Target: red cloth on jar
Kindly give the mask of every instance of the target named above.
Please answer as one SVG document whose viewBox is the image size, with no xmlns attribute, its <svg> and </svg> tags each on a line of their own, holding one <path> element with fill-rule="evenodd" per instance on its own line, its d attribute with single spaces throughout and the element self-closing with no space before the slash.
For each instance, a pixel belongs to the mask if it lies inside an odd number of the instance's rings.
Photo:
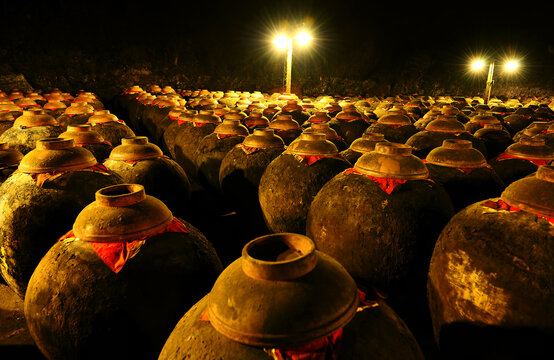
<svg viewBox="0 0 554 360">
<path fill-rule="evenodd" d="M 189 231 L 182 222 L 175 218 L 165 228 L 155 233 L 137 239 L 132 241 L 112 242 L 89 242 L 94 250 L 103 261 L 114 273 L 118 273 L 129 259 L 136 255 L 146 240 L 154 236 L 168 232 L 179 233 L 189 233 Z M 61 241 L 68 238 L 76 238 L 72 229 L 57 241 Z"/>
<path fill-rule="evenodd" d="M 532 162 L 536 165 L 539 166 L 543 165 L 547 165 L 551 160 L 536 159 L 529 159 L 521 157 L 514 156 L 506 153 L 502 153 L 497 157 L 497 161 L 500 161 L 508 159 L 519 159 L 526 160 Z"/>
</svg>

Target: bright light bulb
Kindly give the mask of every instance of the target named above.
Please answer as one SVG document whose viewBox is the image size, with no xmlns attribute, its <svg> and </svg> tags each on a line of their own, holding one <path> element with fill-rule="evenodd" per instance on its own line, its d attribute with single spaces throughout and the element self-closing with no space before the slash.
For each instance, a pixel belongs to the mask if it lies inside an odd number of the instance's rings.
<svg viewBox="0 0 554 360">
<path fill-rule="evenodd" d="M 313 39 L 309 33 L 305 31 L 301 31 L 303 32 L 298 33 L 296 37 L 295 38 L 297 41 L 299 45 L 304 46 L 306 45 Z"/>
<path fill-rule="evenodd" d="M 273 41 L 273 42 L 278 49 L 284 49 L 287 47 L 288 39 L 285 35 L 281 34 L 282 35 L 278 35 Z"/>
<path fill-rule="evenodd" d="M 472 63 L 472 69 L 475 70 L 481 70 L 485 65 L 485 63 L 481 60 L 477 60 Z"/>
<path fill-rule="evenodd" d="M 513 71 L 517 69 L 519 65 L 517 61 L 515 61 L 511 60 L 513 61 L 508 61 L 505 65 L 505 69 L 508 71 Z"/>
</svg>

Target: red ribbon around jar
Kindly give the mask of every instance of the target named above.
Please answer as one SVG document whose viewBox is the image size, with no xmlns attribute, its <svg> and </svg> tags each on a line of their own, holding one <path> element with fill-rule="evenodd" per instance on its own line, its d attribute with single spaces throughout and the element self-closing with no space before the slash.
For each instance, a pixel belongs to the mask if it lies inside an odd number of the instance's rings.
<svg viewBox="0 0 554 360">
<path fill-rule="evenodd" d="M 501 199 L 497 199 L 499 200 L 489 200 L 485 201 L 480 205 L 499 211 L 508 211 L 513 212 L 522 211 L 522 210 L 512 206 L 507 203 Z M 554 218 L 550 218 L 545 216 L 534 214 L 535 216 L 544 218 L 554 225 Z"/>
<path fill-rule="evenodd" d="M 502 153 L 497 157 L 497 161 L 500 161 L 508 159 L 519 159 L 526 160 L 532 162 L 537 166 L 546 165 L 550 162 L 550 160 L 538 159 L 529 159 L 521 157 L 514 156 L 506 153 Z"/>
<path fill-rule="evenodd" d="M 175 218 L 173 218 L 172 222 L 162 230 L 150 235 L 136 239 L 132 241 L 114 242 L 89 242 L 93 249 L 106 265 L 115 273 L 119 273 L 128 260 L 137 254 L 140 250 L 140 249 L 149 238 L 165 233 L 189 233 L 189 231 L 182 222 Z M 70 238 L 76 238 L 72 229 L 57 241 L 61 241 Z"/>
</svg>

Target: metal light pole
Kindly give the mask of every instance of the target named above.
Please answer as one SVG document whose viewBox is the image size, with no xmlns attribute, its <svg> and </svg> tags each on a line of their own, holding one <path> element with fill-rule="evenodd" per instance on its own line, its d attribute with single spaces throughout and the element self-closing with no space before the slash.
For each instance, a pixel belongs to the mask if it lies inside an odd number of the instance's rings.
<svg viewBox="0 0 554 360">
<path fill-rule="evenodd" d="M 282 49 L 287 48 L 286 74 L 285 77 L 285 93 L 291 93 L 292 75 L 292 63 L 293 47 L 293 43 L 295 39 L 300 46 L 305 46 L 313 39 L 306 31 L 301 31 L 293 38 L 286 35 L 280 35 L 274 39 L 273 43 L 275 44 L 278 49 Z"/>
<path fill-rule="evenodd" d="M 493 78 L 494 68 L 494 61 L 491 61 L 490 65 L 489 66 L 487 81 L 486 85 L 485 96 L 486 103 L 488 103 L 490 100 L 492 89 L 493 84 L 494 82 Z"/>
<path fill-rule="evenodd" d="M 486 105 L 490 100 L 492 92 L 492 87 L 494 83 L 493 77 L 494 75 L 495 61 L 493 60 L 489 63 L 489 67 L 486 85 L 484 97 Z M 518 62 L 514 60 L 510 60 L 505 63 L 504 68 L 506 71 L 511 72 L 515 71 L 519 66 Z M 482 69 L 484 66 L 484 62 L 481 60 L 477 60 L 472 63 L 472 68 L 477 71 Z"/>
</svg>

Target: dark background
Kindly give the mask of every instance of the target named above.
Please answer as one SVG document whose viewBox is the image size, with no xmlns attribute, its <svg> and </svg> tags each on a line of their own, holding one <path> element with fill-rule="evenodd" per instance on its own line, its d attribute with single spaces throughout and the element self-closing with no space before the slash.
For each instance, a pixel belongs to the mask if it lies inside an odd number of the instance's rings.
<svg viewBox="0 0 554 360">
<path fill-rule="evenodd" d="M 319 94 L 377 96 L 416 93 L 431 95 L 482 95 L 486 79 L 486 70 L 478 76 L 468 72 L 470 58 L 478 54 L 486 54 L 497 59 L 494 94 L 506 96 L 548 96 L 554 92 L 554 20 L 548 8 L 528 3 L 518 3 L 517 7 L 507 3 L 433 2 L 403 2 L 309 1 L 151 1 L 146 3 L 134 1 L 104 1 L 84 2 L 57 0 L 37 2 L 2 2 L 0 56 L 0 84 L 6 92 L 11 85 L 46 90 L 56 87 L 73 93 L 81 88 L 109 98 L 132 84 L 147 86 L 151 84 L 170 85 L 178 89 L 241 90 L 282 91 L 285 53 L 276 51 L 271 43 L 272 35 L 288 21 L 291 29 L 305 25 L 313 30 L 314 41 L 308 49 L 295 47 L 293 59 L 293 85 L 296 91 L 306 95 Z M 501 74 L 500 60 L 507 55 L 517 56 L 523 63 L 517 75 Z"/>
</svg>

